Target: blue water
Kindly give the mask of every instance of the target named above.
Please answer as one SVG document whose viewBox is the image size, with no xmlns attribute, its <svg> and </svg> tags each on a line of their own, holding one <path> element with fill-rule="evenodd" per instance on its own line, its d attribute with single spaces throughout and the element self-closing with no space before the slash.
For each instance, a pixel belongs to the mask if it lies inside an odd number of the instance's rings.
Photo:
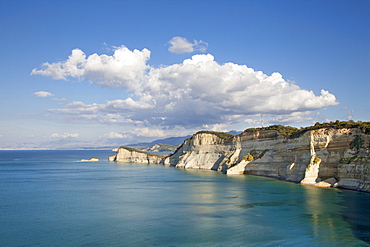
<svg viewBox="0 0 370 247">
<path fill-rule="evenodd" d="M 107 163 L 107 157 L 114 153 L 110 151 L 0 151 L 0 246 L 370 246 L 370 194 L 344 190 L 307 187 L 263 177 L 249 176 L 229 176 L 212 171 L 175 169 L 171 167 L 148 165 Z M 80 163 L 75 160 L 99 158 L 99 162 Z"/>
</svg>

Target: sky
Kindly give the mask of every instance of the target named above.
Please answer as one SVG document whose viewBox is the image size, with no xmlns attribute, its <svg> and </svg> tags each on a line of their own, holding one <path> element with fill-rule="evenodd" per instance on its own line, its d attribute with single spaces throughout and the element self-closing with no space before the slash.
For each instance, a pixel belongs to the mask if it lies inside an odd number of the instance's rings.
<svg viewBox="0 0 370 247">
<path fill-rule="evenodd" d="M 40 1 L 0 0 L 0 149 L 112 147 L 192 134 L 200 130 L 222 131 L 241 130 L 275 124 L 303 127 L 316 123 L 340 120 L 370 121 L 370 0 L 309 0 L 305 1 L 285 0 L 258 0 L 148 1 L 89 0 Z"/>
</svg>

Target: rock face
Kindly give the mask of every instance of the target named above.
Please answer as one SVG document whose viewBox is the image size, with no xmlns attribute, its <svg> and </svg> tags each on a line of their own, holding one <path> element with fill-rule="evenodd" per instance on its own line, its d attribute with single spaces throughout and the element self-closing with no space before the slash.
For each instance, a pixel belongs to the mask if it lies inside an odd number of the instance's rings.
<svg viewBox="0 0 370 247">
<path fill-rule="evenodd" d="M 130 163 L 149 164 L 163 164 L 164 158 L 163 156 L 144 152 L 131 148 L 125 147 L 120 147 L 117 151 L 115 155 L 109 157 L 108 160 L 114 162 Z"/>
<path fill-rule="evenodd" d="M 233 154 L 233 146 L 234 142 L 222 139 L 216 135 L 207 133 L 201 134 L 196 134 L 191 137 L 185 140 L 183 144 L 177 149 L 175 153 L 165 159 L 165 164 L 166 164 L 180 168 L 205 169 L 218 170 L 222 171 L 226 171 L 227 166 L 222 165 L 225 163 L 224 159 L 230 155 L 228 154 Z"/>
<path fill-rule="evenodd" d="M 185 140 L 183 144 L 172 154 L 168 156 L 163 156 L 152 154 L 126 147 L 121 147 L 114 156 L 109 157 L 109 161 L 132 163 L 168 165 L 188 169 L 207 169 L 219 171 L 228 174 L 248 174 L 272 177 L 282 180 L 322 187 L 339 187 L 370 192 L 370 135 L 363 133 L 359 128 L 344 128 L 340 129 L 330 128 L 322 128 L 314 130 L 310 130 L 296 138 L 287 138 L 276 130 L 250 130 L 230 138 L 215 132 L 200 132 Z M 355 139 L 361 140 L 362 144 L 354 148 L 353 144 Z"/>
<path fill-rule="evenodd" d="M 229 174 L 249 174 L 272 177 L 282 180 L 323 187 L 339 187 L 366 191 L 370 191 L 370 159 L 369 150 L 370 136 L 363 133 L 360 129 L 354 128 L 346 129 L 323 128 L 315 130 L 311 130 L 296 138 L 287 138 L 275 130 L 266 130 L 245 132 L 229 139 L 224 139 L 216 134 L 208 133 L 198 133 L 189 138 L 169 157 L 164 158 L 164 164 L 187 169 L 208 169 L 220 171 Z M 357 150 L 352 150 L 349 145 L 357 137 L 362 139 L 364 146 Z M 247 154 L 253 155 L 253 160 L 244 160 Z"/>
</svg>

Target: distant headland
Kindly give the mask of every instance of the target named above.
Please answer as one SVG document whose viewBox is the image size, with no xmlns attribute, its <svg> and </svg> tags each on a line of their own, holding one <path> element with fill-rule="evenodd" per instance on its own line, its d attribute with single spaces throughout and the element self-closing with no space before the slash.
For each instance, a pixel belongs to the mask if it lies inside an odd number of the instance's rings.
<svg viewBox="0 0 370 247">
<path fill-rule="evenodd" d="M 264 176 L 307 185 L 326 187 L 337 187 L 370 192 L 370 122 L 336 121 L 328 123 L 316 123 L 315 125 L 299 129 L 289 126 L 275 125 L 259 128 L 250 128 L 237 135 L 222 132 L 200 131 L 185 140 L 172 154 L 165 156 L 158 155 L 126 147 L 120 147 L 115 155 L 109 157 L 109 161 L 152 164 L 159 164 L 188 169 L 206 169 L 218 171 L 228 174 L 247 174 Z"/>
</svg>

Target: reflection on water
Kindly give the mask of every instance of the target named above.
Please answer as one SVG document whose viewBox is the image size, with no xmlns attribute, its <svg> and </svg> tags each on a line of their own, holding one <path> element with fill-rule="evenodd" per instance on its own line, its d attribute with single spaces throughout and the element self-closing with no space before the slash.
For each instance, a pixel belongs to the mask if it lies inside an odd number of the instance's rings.
<svg viewBox="0 0 370 247">
<path fill-rule="evenodd" d="M 308 187 L 256 176 L 229 176 L 212 171 L 175 169 L 171 167 L 142 165 L 107 163 L 103 158 L 109 153 L 98 156 L 100 162 L 87 164 L 72 162 L 81 157 L 94 157 L 91 152 L 77 151 L 49 152 L 36 152 L 14 153 L 12 157 L 0 156 L 0 223 L 0 246 L 193 246 L 349 246 L 368 246 L 370 229 L 369 216 L 370 194 L 342 190 Z M 21 158 L 28 162 L 13 161 L 9 163 L 10 158 Z"/>
<path fill-rule="evenodd" d="M 313 236 L 319 243 L 328 244 L 336 240 L 340 240 L 344 244 L 350 244 L 353 240 L 352 233 L 348 223 L 344 221 L 340 215 L 343 208 L 343 198 L 339 194 L 339 190 L 333 189 L 327 189 L 311 187 L 303 187 L 303 191 L 305 195 L 305 207 L 308 214 L 304 214 L 305 219 L 311 223 Z"/>
<path fill-rule="evenodd" d="M 206 217 L 223 218 L 221 223 L 225 226 L 230 224 L 244 230 L 244 234 L 252 243 L 271 244 L 318 245 L 335 246 L 339 245 L 348 246 L 366 246 L 369 241 L 370 225 L 368 220 L 369 216 L 370 194 L 336 189 L 320 188 L 305 186 L 254 176 L 241 176 L 229 177 L 225 181 L 221 176 L 197 171 L 187 171 L 193 175 L 218 180 L 214 178 L 220 176 L 220 182 L 202 180 L 202 184 L 195 185 L 188 200 L 199 203 L 194 208 L 201 218 Z M 202 229 L 210 227 L 207 222 L 203 224 L 198 224 Z M 248 229 L 258 229 L 258 231 L 248 231 Z"/>
</svg>

